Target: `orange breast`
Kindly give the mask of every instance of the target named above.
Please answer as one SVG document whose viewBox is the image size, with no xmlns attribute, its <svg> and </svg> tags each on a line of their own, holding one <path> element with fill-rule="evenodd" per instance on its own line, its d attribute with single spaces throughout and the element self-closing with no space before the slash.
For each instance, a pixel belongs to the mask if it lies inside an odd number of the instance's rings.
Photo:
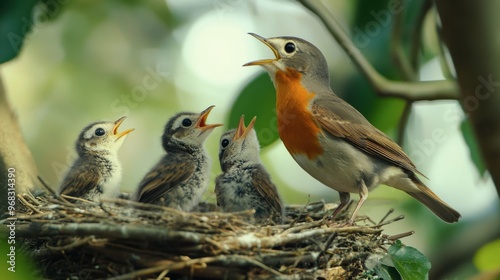
<svg viewBox="0 0 500 280">
<path fill-rule="evenodd" d="M 278 130 L 281 138 L 288 151 L 292 154 L 300 154 L 307 155 L 308 159 L 313 159 L 322 154 L 323 150 L 318 140 L 318 136 L 320 129 L 308 108 L 308 102 L 316 95 L 304 88 L 301 83 L 301 73 L 292 69 L 287 69 L 287 71 L 278 70 L 275 77 L 275 81 L 277 96 L 277 104 Z"/>
</svg>

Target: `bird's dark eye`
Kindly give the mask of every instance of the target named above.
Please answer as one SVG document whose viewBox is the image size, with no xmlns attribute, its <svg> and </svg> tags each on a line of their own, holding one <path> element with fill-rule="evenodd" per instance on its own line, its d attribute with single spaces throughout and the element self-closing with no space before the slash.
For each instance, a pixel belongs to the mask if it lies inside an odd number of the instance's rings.
<svg viewBox="0 0 500 280">
<path fill-rule="evenodd" d="M 284 49 L 286 53 L 290 53 L 294 52 L 296 47 L 294 43 L 290 42 L 286 44 L 284 48 Z"/>
<path fill-rule="evenodd" d="M 97 128 L 95 131 L 95 135 L 98 136 L 103 136 L 105 134 L 105 130 L 102 128 Z"/>
<path fill-rule="evenodd" d="M 190 119 L 187 118 L 182 121 L 182 125 L 185 127 L 187 127 L 191 126 L 192 122 Z"/>
<path fill-rule="evenodd" d="M 227 139 L 223 139 L 221 143 L 221 145 L 224 149 L 225 148 L 229 145 L 229 140 Z"/>
</svg>

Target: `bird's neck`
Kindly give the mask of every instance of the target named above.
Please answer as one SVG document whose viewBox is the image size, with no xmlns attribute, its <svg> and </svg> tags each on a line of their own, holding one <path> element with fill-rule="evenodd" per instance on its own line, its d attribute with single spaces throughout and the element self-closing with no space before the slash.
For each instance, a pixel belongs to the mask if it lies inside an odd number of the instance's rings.
<svg viewBox="0 0 500 280">
<path fill-rule="evenodd" d="M 104 168 L 102 171 L 116 170 L 121 169 L 121 165 L 118 159 L 116 154 L 108 151 L 97 152 L 93 151 L 94 152 L 88 152 L 82 155 L 80 155 L 81 160 L 85 162 L 92 162 L 93 166 L 93 167 L 100 168 Z"/>
<path fill-rule="evenodd" d="M 111 150 L 107 149 L 101 149 L 99 150 L 86 150 L 82 152 L 79 152 L 79 156 L 83 158 L 87 157 L 90 158 L 97 158 L 105 160 L 113 160 L 118 157 L 116 151 Z"/>
<path fill-rule="evenodd" d="M 229 171 L 230 170 L 237 170 L 249 167 L 250 166 L 257 165 L 261 164 L 260 160 L 257 156 L 257 158 L 242 159 L 238 159 L 226 160 L 221 164 L 221 169 L 225 172 Z"/>
<path fill-rule="evenodd" d="M 321 131 L 310 110 L 310 104 L 316 93 L 310 92 L 301 84 L 302 74 L 294 69 L 287 68 L 286 71 L 279 70 L 275 73 L 274 82 L 276 88 L 277 100 L 278 131 L 284 144 L 292 156 L 299 154 L 306 155 L 310 160 L 321 154 L 323 150 L 318 140 L 318 135 Z"/>
<path fill-rule="evenodd" d="M 197 154 L 202 153 L 204 154 L 204 150 L 203 146 L 198 146 L 190 145 L 180 141 L 176 141 L 172 140 L 165 144 L 164 143 L 164 148 L 167 153 L 185 153 L 193 155 Z"/>
</svg>

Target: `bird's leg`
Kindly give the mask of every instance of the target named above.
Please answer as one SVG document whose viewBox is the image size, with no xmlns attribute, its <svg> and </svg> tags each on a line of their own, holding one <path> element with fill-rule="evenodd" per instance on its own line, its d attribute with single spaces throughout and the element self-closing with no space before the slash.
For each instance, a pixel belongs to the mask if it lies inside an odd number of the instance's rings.
<svg viewBox="0 0 500 280">
<path fill-rule="evenodd" d="M 365 183 L 364 180 L 360 180 L 359 185 L 359 200 L 349 220 L 348 221 L 349 224 L 353 224 L 357 215 L 358 212 L 365 200 L 367 199 L 368 195 L 368 188 L 367 188 Z"/>
<path fill-rule="evenodd" d="M 338 206 L 331 215 L 330 217 L 332 221 L 335 219 L 335 218 L 345 206 L 349 204 L 350 198 L 350 194 L 347 192 L 339 192 L 340 202 L 340 203 Z"/>
</svg>

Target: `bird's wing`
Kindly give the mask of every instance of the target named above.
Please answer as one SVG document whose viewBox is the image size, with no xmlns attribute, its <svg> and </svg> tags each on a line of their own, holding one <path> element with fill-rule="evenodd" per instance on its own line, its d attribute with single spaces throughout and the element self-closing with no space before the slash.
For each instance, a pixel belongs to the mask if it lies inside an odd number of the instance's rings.
<svg viewBox="0 0 500 280">
<path fill-rule="evenodd" d="M 283 206 L 275 185 L 272 182 L 269 175 L 262 166 L 259 165 L 255 171 L 252 177 L 252 184 L 257 190 L 260 195 L 265 198 L 268 203 L 275 209 L 275 211 L 281 215 L 283 212 Z"/>
<path fill-rule="evenodd" d="M 174 155 L 170 155 L 163 158 L 143 179 L 139 185 L 137 200 L 141 202 L 150 203 L 165 195 L 168 192 L 180 183 L 189 179 L 194 174 L 195 166 L 193 162 L 185 158 Z"/>
<path fill-rule="evenodd" d="M 222 195 L 221 186 L 223 182 L 223 174 L 221 174 L 217 176 L 215 180 L 215 185 L 214 192 L 216 196 L 216 200 L 217 206 L 221 207 L 222 206 L 221 203 Z"/>
<path fill-rule="evenodd" d="M 79 170 L 70 170 L 68 174 L 65 178 L 62 184 L 60 189 L 59 194 L 82 198 L 87 193 L 99 186 L 99 174 L 95 173 L 91 168 L 86 170 L 86 172 L 82 172 Z"/>
<path fill-rule="evenodd" d="M 400 146 L 382 132 L 369 123 L 363 115 L 349 104 L 333 94 L 327 95 L 313 101 L 312 110 L 313 115 L 322 128 L 332 135 L 344 139 L 359 149 L 371 155 L 385 160 L 406 170 L 423 175 L 415 166 L 411 160 L 405 153 Z"/>
</svg>

